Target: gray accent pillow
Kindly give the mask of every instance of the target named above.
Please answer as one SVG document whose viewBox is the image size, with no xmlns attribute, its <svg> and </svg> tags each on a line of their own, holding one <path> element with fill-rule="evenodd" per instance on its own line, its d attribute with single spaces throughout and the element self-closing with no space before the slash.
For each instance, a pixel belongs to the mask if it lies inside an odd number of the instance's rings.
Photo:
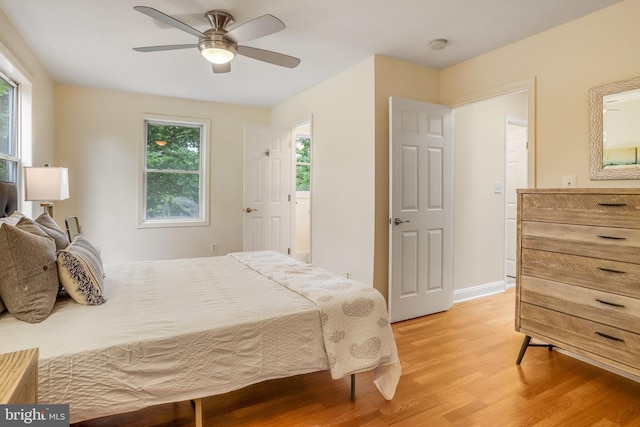
<svg viewBox="0 0 640 427">
<path fill-rule="evenodd" d="M 107 301 L 103 296 L 103 265 L 100 255 L 94 246 L 82 235 L 77 235 L 69 246 L 63 250 L 58 252 L 57 260 L 59 280 L 66 291 L 76 302 L 87 305 L 100 305 Z"/>
<path fill-rule="evenodd" d="M 14 226 L 17 225 L 18 221 L 24 216 L 23 214 L 17 211 L 15 211 L 9 216 L 0 218 L 0 224 L 3 223 L 7 223 Z"/>
<path fill-rule="evenodd" d="M 0 278 L 0 298 L 8 311 L 18 319 L 31 323 L 39 323 L 47 318 L 54 306 L 59 288 L 59 284 L 56 263 L 56 253 L 54 241 L 42 231 L 38 225 L 28 218 L 24 217 L 19 220 L 16 226 L 5 223 L 0 225 Z"/>
<path fill-rule="evenodd" d="M 56 245 L 56 250 L 61 250 L 66 248 L 70 243 L 69 239 L 66 232 L 61 229 L 49 214 L 45 211 L 39 216 L 34 221 L 40 226 L 42 230 L 54 240 Z"/>
</svg>

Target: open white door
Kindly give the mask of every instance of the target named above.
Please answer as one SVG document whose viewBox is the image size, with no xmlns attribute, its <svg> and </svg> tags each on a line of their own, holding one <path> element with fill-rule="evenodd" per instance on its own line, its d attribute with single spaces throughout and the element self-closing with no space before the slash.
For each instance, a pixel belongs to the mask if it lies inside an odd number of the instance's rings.
<svg viewBox="0 0 640 427">
<path fill-rule="evenodd" d="M 505 175 L 506 179 L 505 208 L 505 236 L 506 240 L 505 245 L 505 275 L 509 278 L 516 278 L 517 218 L 517 188 L 528 188 L 528 155 L 527 146 L 528 132 L 527 121 L 508 117 L 506 119 L 506 144 L 505 148 L 506 156 Z"/>
<path fill-rule="evenodd" d="M 243 250 L 247 251 L 260 250 L 273 250 L 286 254 L 290 253 L 291 219 L 290 188 L 291 170 L 291 129 L 245 126 L 244 212 L 244 229 Z"/>
<path fill-rule="evenodd" d="M 451 109 L 445 106 L 391 97 L 390 102 L 390 249 L 389 306 L 391 323 L 450 309 L 453 300 L 452 281 L 453 207 L 452 140 Z"/>
</svg>

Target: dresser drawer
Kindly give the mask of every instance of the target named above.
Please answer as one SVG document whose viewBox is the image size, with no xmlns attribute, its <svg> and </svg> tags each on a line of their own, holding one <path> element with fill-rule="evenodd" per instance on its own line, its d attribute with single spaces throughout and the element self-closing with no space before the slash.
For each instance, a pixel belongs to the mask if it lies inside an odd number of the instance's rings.
<svg viewBox="0 0 640 427">
<path fill-rule="evenodd" d="M 521 226 L 521 247 L 575 255 L 634 263 L 640 263 L 640 230 L 605 227 L 588 226 L 527 221 L 522 221 Z"/>
<path fill-rule="evenodd" d="M 520 298 L 522 302 L 529 303 L 583 318 L 631 332 L 640 334 L 640 300 L 623 296 L 575 286 L 529 276 L 521 276 Z"/>
<path fill-rule="evenodd" d="M 529 331 L 542 339 L 548 338 L 562 347 L 562 343 L 621 363 L 636 369 L 640 368 L 640 335 L 602 324 L 523 302 L 520 309 L 522 330 Z"/>
<path fill-rule="evenodd" d="M 526 193 L 521 196 L 521 208 L 522 220 L 553 222 L 572 224 L 607 226 L 611 227 L 640 228 L 640 194 L 600 194 Z"/>
<path fill-rule="evenodd" d="M 640 264 L 629 263 L 544 251 L 529 249 L 521 249 L 521 274 L 576 285 L 640 299 Z"/>
</svg>

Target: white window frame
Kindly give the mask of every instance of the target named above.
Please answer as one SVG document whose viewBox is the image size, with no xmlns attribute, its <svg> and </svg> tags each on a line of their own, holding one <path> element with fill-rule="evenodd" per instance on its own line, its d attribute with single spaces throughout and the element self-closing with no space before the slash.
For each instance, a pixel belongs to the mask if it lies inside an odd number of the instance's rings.
<svg viewBox="0 0 640 427">
<path fill-rule="evenodd" d="M 144 113 L 141 117 L 141 134 L 142 158 L 140 163 L 141 171 L 141 181 L 139 201 L 139 219 L 138 228 L 167 228 L 182 227 L 209 226 L 209 162 L 210 132 L 210 120 L 202 118 L 172 116 Z M 147 170 L 146 166 L 147 152 L 147 123 L 154 124 L 200 127 L 200 142 L 199 195 L 199 218 L 146 219 L 147 189 Z"/>
<path fill-rule="evenodd" d="M 14 88 L 12 108 L 12 120 L 11 129 L 12 133 L 10 137 L 12 146 L 11 148 L 12 154 L 0 152 L 0 159 L 16 163 L 15 179 L 14 181 L 17 185 L 20 181 L 20 174 L 21 166 L 20 151 L 18 135 L 18 124 L 20 91 L 18 83 L 0 71 L 0 78 L 1 78 Z"/>
</svg>

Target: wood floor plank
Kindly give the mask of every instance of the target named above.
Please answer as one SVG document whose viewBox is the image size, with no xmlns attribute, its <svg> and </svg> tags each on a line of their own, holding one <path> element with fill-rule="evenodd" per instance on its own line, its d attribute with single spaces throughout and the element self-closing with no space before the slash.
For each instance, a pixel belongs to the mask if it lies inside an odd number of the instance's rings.
<svg viewBox="0 0 640 427">
<path fill-rule="evenodd" d="M 333 381 L 327 371 L 257 384 L 235 392 L 203 399 L 204 426 L 364 426 L 368 427 L 435 426 L 485 426 L 496 427 L 522 426 L 623 427 L 640 426 L 640 383 L 617 375 L 555 351 L 550 352 L 545 348 L 530 348 L 519 367 L 515 362 L 523 337 L 514 331 L 514 290 L 457 304 L 449 311 L 393 324 L 393 328 L 398 346 L 403 372 L 396 395 L 392 401 L 386 401 L 372 383 L 372 373 L 357 374 L 357 401 L 349 401 L 349 379 Z M 194 425 L 192 411 L 188 402 L 179 402 L 106 418 L 77 423 L 73 427 L 102 427 L 107 426 L 190 427 Z"/>
</svg>

